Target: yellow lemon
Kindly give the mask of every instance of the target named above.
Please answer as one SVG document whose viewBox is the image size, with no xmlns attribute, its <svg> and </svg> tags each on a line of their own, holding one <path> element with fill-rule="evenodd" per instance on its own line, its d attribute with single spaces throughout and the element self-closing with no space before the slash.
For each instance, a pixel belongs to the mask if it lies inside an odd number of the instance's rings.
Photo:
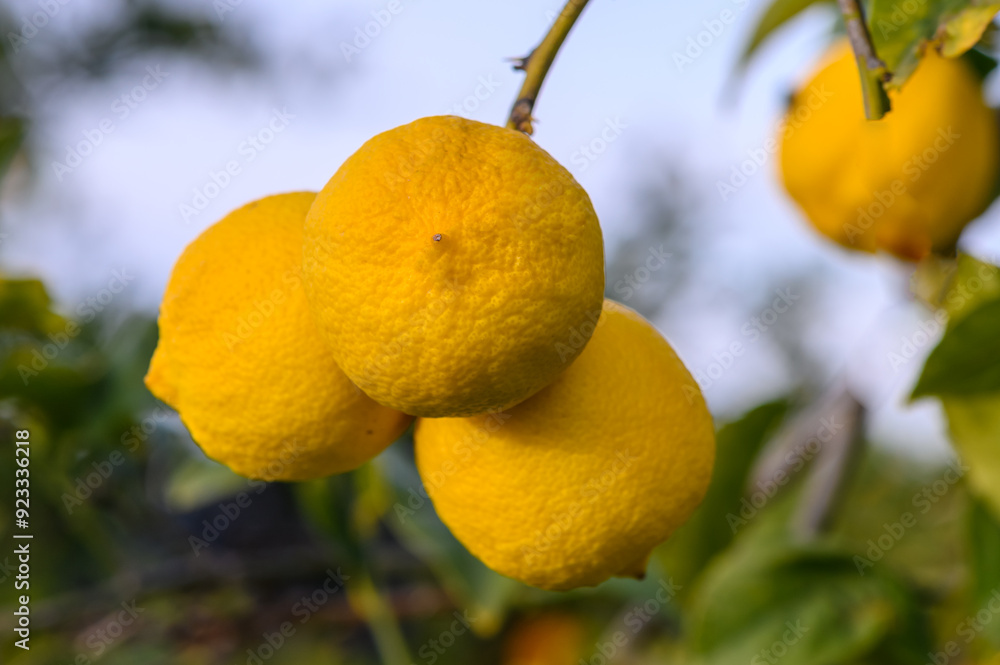
<svg viewBox="0 0 1000 665">
<path fill-rule="evenodd" d="M 711 417 L 694 380 L 664 338 L 636 312 L 606 300 L 598 325 L 584 351 L 566 371 L 541 392 L 509 410 L 468 418 L 418 420 L 415 432 L 416 460 L 424 485 L 442 520 L 471 552 L 497 572 L 541 588 L 559 590 L 598 584 L 612 576 L 642 577 L 650 552 L 691 515 L 708 488 L 714 457 L 714 432 Z"/>
<path fill-rule="evenodd" d="M 273 480 L 302 480 L 353 469 L 380 452 L 403 432 L 411 418 L 380 405 L 361 393 L 336 366 L 310 315 L 301 278 L 302 228 L 315 193 L 301 192 L 268 197 L 239 208 L 205 231 L 186 248 L 173 270 L 159 312 L 160 337 L 145 383 L 157 397 L 174 407 L 206 454 L 245 476 Z"/>
<path fill-rule="evenodd" d="M 308 296 L 337 361 L 351 380 L 378 402 L 411 414 L 430 417 L 471 415 L 515 404 L 544 387 L 581 351 L 601 307 L 604 283 L 602 234 L 589 197 L 567 170 L 520 132 L 455 117 L 430 117 L 378 134 L 348 158 L 318 196 L 305 222 L 304 273 Z"/>
<path fill-rule="evenodd" d="M 951 252 L 963 228 L 990 204 L 997 180 L 1000 141 L 993 111 L 984 102 L 978 77 L 964 60 L 943 58 L 931 50 L 899 92 L 890 92 L 892 110 L 880 121 L 865 121 L 860 81 L 851 48 L 844 42 L 835 47 L 815 76 L 796 94 L 781 129 L 781 168 L 784 185 L 818 231 L 846 247 L 871 252 L 881 249 L 905 259 L 919 259 L 932 251 Z"/>
</svg>

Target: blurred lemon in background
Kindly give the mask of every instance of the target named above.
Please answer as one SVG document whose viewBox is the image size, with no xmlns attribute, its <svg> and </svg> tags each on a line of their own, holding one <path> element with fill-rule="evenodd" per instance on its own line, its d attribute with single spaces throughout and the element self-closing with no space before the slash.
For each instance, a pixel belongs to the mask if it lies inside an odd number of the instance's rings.
<svg viewBox="0 0 1000 665">
<path fill-rule="evenodd" d="M 983 212 L 993 199 L 997 182 L 1000 141 L 994 115 L 983 99 L 980 78 L 964 60 L 943 58 L 931 49 L 900 91 L 889 91 L 892 108 L 880 121 L 865 120 L 860 78 L 851 49 L 845 40 L 836 45 L 807 84 L 795 94 L 781 130 L 781 173 L 786 189 L 819 232 L 846 247 L 871 252 L 882 249 L 904 259 L 917 260 L 932 252 L 951 253 L 964 226 Z"/>
</svg>

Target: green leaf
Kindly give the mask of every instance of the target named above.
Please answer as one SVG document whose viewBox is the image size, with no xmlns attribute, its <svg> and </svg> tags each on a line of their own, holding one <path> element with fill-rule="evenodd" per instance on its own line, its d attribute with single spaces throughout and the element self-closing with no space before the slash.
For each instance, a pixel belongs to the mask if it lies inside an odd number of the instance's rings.
<svg viewBox="0 0 1000 665">
<path fill-rule="evenodd" d="M 689 583 L 709 562 L 714 556 L 730 544 L 735 534 L 727 516 L 739 514 L 748 474 L 769 435 L 780 422 L 788 407 L 784 401 L 777 401 L 757 407 L 738 420 L 722 427 L 718 432 L 716 462 L 711 483 L 705 498 L 693 515 L 656 553 L 660 562 L 671 577 L 683 587 L 687 587 Z"/>
<path fill-rule="evenodd" d="M 35 279 L 8 279 L 0 281 L 0 330 L 16 330 L 40 336 L 61 331 L 66 327 L 66 320 L 52 311 L 52 301 L 43 283 Z"/>
<path fill-rule="evenodd" d="M 741 547 L 731 551 L 711 572 L 699 592 L 691 617 L 693 624 L 691 647 L 710 665 L 768 662 L 780 657 L 782 665 L 831 665 L 857 661 L 867 656 L 882 662 L 918 662 L 928 646 L 924 624 L 911 608 L 916 603 L 907 590 L 892 580 L 871 570 L 861 576 L 848 553 L 819 546 L 788 546 L 763 550 Z"/>
<path fill-rule="evenodd" d="M 964 463 L 969 467 L 966 477 L 970 489 L 985 500 L 996 516 L 1000 519 L 1000 395 L 957 398 L 946 397 L 941 400 L 948 419 L 952 442 Z"/>
<path fill-rule="evenodd" d="M 913 393 L 913 398 L 931 395 L 946 396 L 977 395 L 1000 391 L 1000 299 L 983 303 L 948 330 L 938 345 L 929 356 Z"/>
<path fill-rule="evenodd" d="M 753 32 L 740 57 L 740 63 L 744 64 L 750 59 L 761 44 L 776 30 L 811 6 L 817 4 L 834 4 L 828 0 L 775 0 L 768 7 L 760 18 Z"/>
<path fill-rule="evenodd" d="M 997 564 L 1000 560 L 1000 522 L 990 513 L 987 505 L 973 497 L 970 501 L 969 514 L 967 526 L 972 591 L 970 612 L 973 616 L 990 603 L 996 603 L 995 597 L 1000 596 L 1000 568 Z M 991 641 L 995 648 L 1000 648 L 1000 622 L 992 621 L 984 625 L 984 637 Z"/>
<path fill-rule="evenodd" d="M 942 25 L 942 38 L 941 53 L 947 57 L 958 57 L 975 46 L 1000 9 L 1000 3 L 995 2 L 989 3 L 985 2 L 971 4 L 946 20 Z"/>
<path fill-rule="evenodd" d="M 949 316 L 949 328 L 954 326 L 963 318 L 981 305 L 1000 296 L 1000 268 L 962 253 L 958 258 L 958 266 L 950 288 L 945 299 L 944 306 Z"/>
<path fill-rule="evenodd" d="M 13 117 L 0 118 L 0 178 L 2 178 L 10 164 L 20 147 L 24 137 L 25 129 L 25 123 L 21 118 Z"/>
<path fill-rule="evenodd" d="M 908 3 L 897 0 L 871 0 L 867 21 L 877 55 L 883 60 L 893 75 L 887 86 L 894 88 L 901 87 L 916 68 L 927 47 L 940 44 L 946 56 L 957 57 L 976 44 L 985 29 L 1000 8 L 1000 4 L 979 0 L 912 0 Z"/>
</svg>

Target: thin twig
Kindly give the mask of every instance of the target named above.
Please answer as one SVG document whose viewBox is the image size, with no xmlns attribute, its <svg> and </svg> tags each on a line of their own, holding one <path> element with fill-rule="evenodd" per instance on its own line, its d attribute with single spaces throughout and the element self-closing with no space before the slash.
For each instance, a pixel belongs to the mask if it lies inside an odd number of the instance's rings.
<svg viewBox="0 0 1000 665">
<path fill-rule="evenodd" d="M 863 11 L 858 0 L 838 0 L 838 5 L 841 11 L 847 32 L 861 75 L 866 116 L 870 121 L 879 119 L 892 107 L 883 86 L 892 76 L 884 62 L 877 55 L 875 47 L 867 27 Z"/>
<path fill-rule="evenodd" d="M 412 662 L 395 610 L 378 591 L 365 564 L 360 574 L 356 574 L 352 584 L 348 589 L 348 597 L 353 610 L 367 623 L 382 661 L 386 665 L 406 665 Z"/>
<path fill-rule="evenodd" d="M 507 128 L 519 130 L 529 135 L 533 134 L 532 113 L 543 83 L 559 49 L 589 0 L 569 0 L 540 44 L 526 57 L 516 60 L 514 69 L 524 71 L 526 76 L 517 98 L 510 112 Z"/>
<path fill-rule="evenodd" d="M 864 447 L 866 414 L 864 406 L 846 390 L 839 402 L 846 421 L 846 428 L 826 444 L 810 473 L 794 523 L 795 532 L 803 539 L 810 540 L 829 528 L 836 513 L 843 501 Z"/>
</svg>

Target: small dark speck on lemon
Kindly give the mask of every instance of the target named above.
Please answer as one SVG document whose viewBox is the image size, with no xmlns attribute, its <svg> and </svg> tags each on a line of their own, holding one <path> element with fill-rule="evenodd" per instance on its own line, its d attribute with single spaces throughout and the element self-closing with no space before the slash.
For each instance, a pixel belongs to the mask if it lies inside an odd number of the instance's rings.
<svg viewBox="0 0 1000 665">
<path fill-rule="evenodd" d="M 371 435 L 373 434 L 373 430 L 369 429 L 365 432 L 369 435 Z"/>
<path fill-rule="evenodd" d="M 443 235 L 439 233 L 433 236 L 433 241 L 438 242 L 442 241 Z"/>
</svg>

